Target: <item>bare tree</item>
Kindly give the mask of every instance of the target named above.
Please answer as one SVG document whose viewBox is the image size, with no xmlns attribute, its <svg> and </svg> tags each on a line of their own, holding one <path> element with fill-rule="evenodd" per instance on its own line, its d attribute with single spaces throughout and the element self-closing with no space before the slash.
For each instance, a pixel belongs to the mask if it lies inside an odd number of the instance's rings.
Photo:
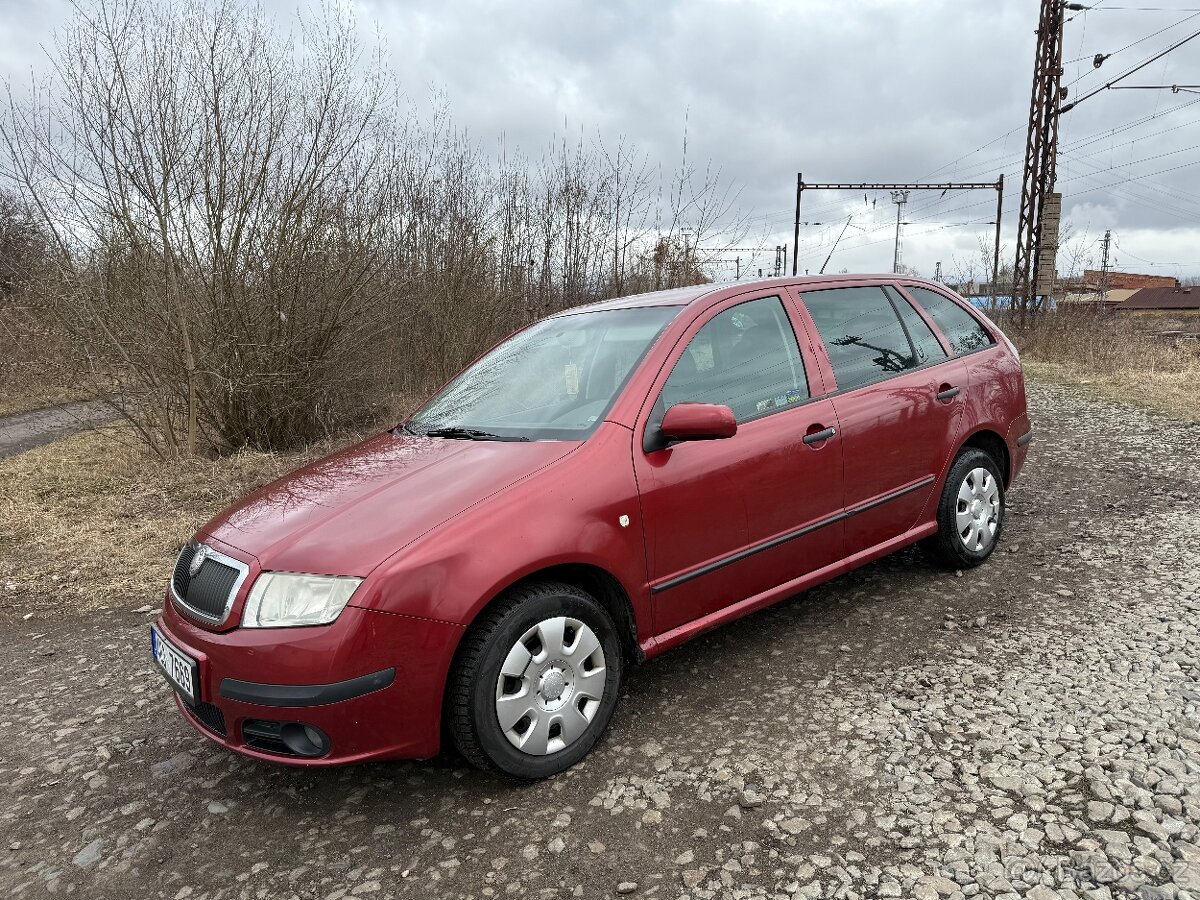
<svg viewBox="0 0 1200 900">
<path fill-rule="evenodd" d="M 535 161 L 507 148 L 494 160 L 453 124 L 445 107 L 425 122 L 404 114 L 379 53 L 359 46 L 353 23 L 337 6 L 320 7 L 288 33 L 254 8 L 228 0 L 80 0 L 51 57 L 53 77 L 22 100 L 12 91 L 0 125 L 0 175 L 27 203 L 48 241 L 47 265 L 35 286 L 49 320 L 69 337 L 69 354 L 84 381 L 126 415 L 149 446 L 163 455 L 294 444 L 353 418 L 374 414 L 390 397 L 446 377 L 489 342 L 540 315 L 607 296 L 704 280 L 697 248 L 718 229 L 737 240 L 741 233 L 732 214 L 736 193 L 712 168 L 693 169 L 685 140 L 681 165 L 670 177 L 628 144 L 557 140 Z"/>
<path fill-rule="evenodd" d="M 17 194 L 0 190 L 0 303 L 16 299 L 37 276 L 45 262 L 47 254 L 47 237 L 40 223 L 38 215 Z"/>
<path fill-rule="evenodd" d="M 31 198 L 54 241 L 60 274 L 54 301 L 98 387 L 110 395 L 156 450 L 168 453 L 251 443 L 268 446 L 306 436 L 335 403 L 329 395 L 354 388 L 329 373 L 359 352 L 373 328 L 384 292 L 377 276 L 388 261 L 384 238 L 394 191 L 387 81 L 380 66 L 364 66 L 351 22 L 327 8 L 300 24 L 299 41 L 275 31 L 259 12 L 224 2 L 152 6 L 129 0 L 76 5 L 73 23 L 58 39 L 52 59 L 58 92 L 35 90 L 28 104 L 11 98 L 0 132 L 8 152 L 7 173 Z"/>
</svg>

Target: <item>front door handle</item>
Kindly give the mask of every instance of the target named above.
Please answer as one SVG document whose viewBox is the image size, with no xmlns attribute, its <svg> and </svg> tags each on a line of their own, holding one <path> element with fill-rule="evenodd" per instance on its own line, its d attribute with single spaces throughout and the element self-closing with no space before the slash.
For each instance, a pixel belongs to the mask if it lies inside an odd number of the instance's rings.
<svg viewBox="0 0 1200 900">
<path fill-rule="evenodd" d="M 960 394 L 962 388 L 955 386 L 943 385 L 936 395 L 936 399 L 940 401 L 947 402 Z"/>
<path fill-rule="evenodd" d="M 833 427 L 826 427 L 824 429 L 808 433 L 802 439 L 804 444 L 810 445 L 822 442 L 834 436 L 837 433 Z"/>
</svg>

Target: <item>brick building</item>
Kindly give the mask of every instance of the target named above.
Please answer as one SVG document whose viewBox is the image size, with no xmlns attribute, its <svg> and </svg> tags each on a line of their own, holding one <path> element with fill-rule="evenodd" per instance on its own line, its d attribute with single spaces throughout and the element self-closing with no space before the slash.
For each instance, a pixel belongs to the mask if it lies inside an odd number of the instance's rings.
<svg viewBox="0 0 1200 900">
<path fill-rule="evenodd" d="M 1171 276 L 1155 275 L 1110 271 L 1107 273 L 1106 288 L 1117 290 L 1134 290 L 1146 288 L 1157 288 L 1174 289 L 1180 286 L 1178 279 Z M 1082 280 L 1084 290 L 1094 291 L 1099 289 L 1103 273 L 1099 270 L 1088 270 L 1084 271 Z"/>
</svg>

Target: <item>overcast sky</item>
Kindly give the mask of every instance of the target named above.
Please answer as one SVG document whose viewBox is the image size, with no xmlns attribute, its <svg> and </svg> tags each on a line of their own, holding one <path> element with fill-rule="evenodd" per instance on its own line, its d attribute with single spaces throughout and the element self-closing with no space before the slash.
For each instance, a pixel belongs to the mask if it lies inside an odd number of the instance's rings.
<svg viewBox="0 0 1200 900">
<path fill-rule="evenodd" d="M 417 101 L 437 90 L 446 96 L 455 120 L 482 142 L 507 141 L 535 151 L 556 135 L 597 134 L 609 141 L 624 136 L 669 168 L 677 162 L 686 119 L 692 158 L 711 161 L 741 188 L 740 208 L 753 219 L 753 243 L 791 243 L 796 172 L 814 181 L 992 180 L 1006 175 L 1004 244 L 1012 254 L 1038 8 L 1036 0 L 795 0 L 791 2 L 719 2 L 715 0 L 512 0 L 359 0 L 353 7 L 364 33 L 378 27 L 404 89 Z M 1104 229 L 1113 229 L 1115 263 L 1125 270 L 1200 276 L 1200 93 L 1105 91 L 1063 116 L 1059 170 L 1065 217 L 1096 255 Z M 1130 11 L 1129 6 L 1189 7 L 1190 0 L 1088 0 L 1097 10 L 1076 14 L 1066 27 L 1064 81 L 1076 98 L 1200 28 L 1200 11 Z M 895 210 L 890 197 L 808 193 L 801 219 L 822 224 L 801 228 L 800 268 L 818 270 L 847 217 L 854 216 L 828 269 L 890 271 Z M 985 191 L 968 194 L 913 194 L 905 211 L 903 261 L 929 276 L 939 260 L 947 278 L 979 259 L 978 236 L 991 240 L 996 194 Z M 46 64 L 41 50 L 70 13 L 63 0 L 0 0 L 0 75 L 20 81 Z M 1200 84 L 1200 38 L 1122 82 L 1126 84 Z M 268 10 L 285 22 L 297 4 L 263 0 Z M 1098 72 L 1090 64 L 1094 54 L 1116 52 Z"/>
</svg>

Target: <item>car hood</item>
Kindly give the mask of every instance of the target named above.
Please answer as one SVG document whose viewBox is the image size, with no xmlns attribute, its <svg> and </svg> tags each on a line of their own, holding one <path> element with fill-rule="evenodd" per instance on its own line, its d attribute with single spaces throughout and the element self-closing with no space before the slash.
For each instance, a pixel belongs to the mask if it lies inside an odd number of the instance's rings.
<svg viewBox="0 0 1200 900">
<path fill-rule="evenodd" d="M 362 577 L 403 546 L 472 505 L 570 453 L 579 443 L 453 440 L 389 434 L 381 435 L 300 469 L 256 491 L 208 523 L 199 533 L 253 555 L 264 569 Z"/>
</svg>

